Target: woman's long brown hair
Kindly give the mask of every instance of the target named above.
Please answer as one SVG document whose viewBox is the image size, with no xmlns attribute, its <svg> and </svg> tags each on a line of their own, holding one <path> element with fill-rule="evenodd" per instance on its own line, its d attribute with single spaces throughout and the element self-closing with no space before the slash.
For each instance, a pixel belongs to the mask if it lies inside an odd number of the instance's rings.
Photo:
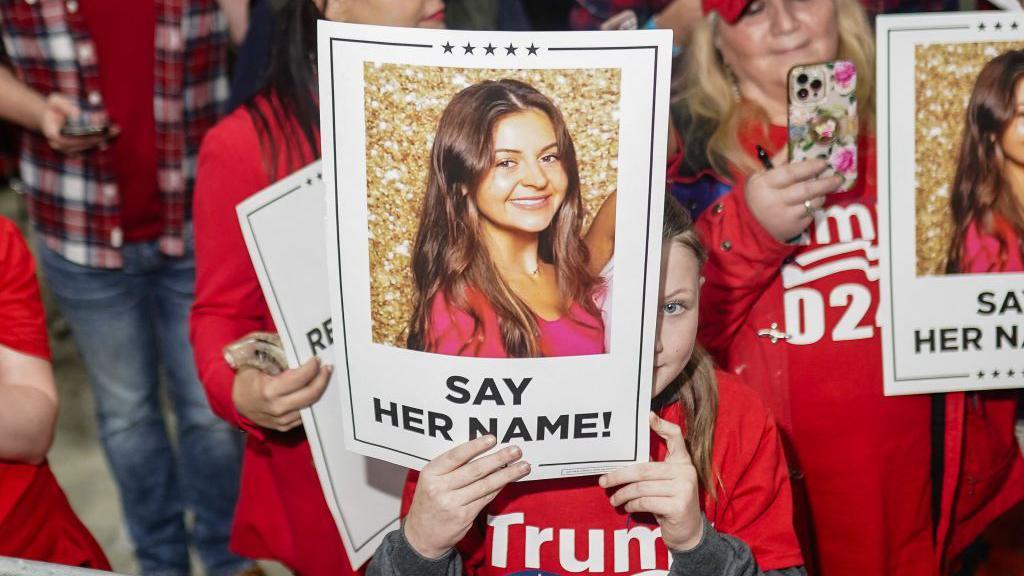
<svg viewBox="0 0 1024 576">
<path fill-rule="evenodd" d="M 1008 239 L 998 228 L 1000 219 L 1012 226 L 1019 238 L 1024 237 L 1024 223 L 1021 216 L 1022 208 L 1004 179 L 1001 168 L 1003 157 L 1000 141 L 1005 130 L 1017 115 L 1017 104 L 1015 96 L 1017 82 L 1024 76 L 1024 51 L 1015 50 L 1004 53 L 988 62 L 978 75 L 967 107 L 957 166 L 951 191 L 951 209 L 954 231 L 947 258 L 946 273 L 960 273 L 964 264 L 964 244 L 967 232 L 973 222 L 982 233 L 995 237 L 999 243 L 999 269 L 1005 265 L 1010 249 L 1021 251 L 1021 246 L 1008 246 Z"/>
<path fill-rule="evenodd" d="M 696 345 L 688 363 L 680 375 L 658 396 L 667 395 L 677 399 L 685 416 L 685 442 L 698 476 L 701 488 L 714 499 L 716 494 L 715 483 L 715 472 L 712 461 L 714 430 L 718 408 L 718 390 L 713 361 L 704 349 Z M 706 252 L 697 235 L 690 214 L 672 197 L 667 195 L 665 202 L 663 232 L 663 242 L 666 246 L 674 243 L 692 251 L 701 269 L 707 258 Z"/>
<path fill-rule="evenodd" d="M 493 132 L 498 121 L 509 114 L 537 109 L 549 118 L 554 128 L 559 158 L 568 178 L 568 186 L 564 198 L 551 223 L 539 236 L 539 255 L 542 261 L 554 265 L 561 298 L 566 311 L 575 302 L 597 317 L 598 312 L 591 296 L 597 280 L 588 270 L 588 251 L 581 238 L 583 214 L 577 161 L 573 142 L 560 111 L 551 100 L 528 84 L 512 79 L 478 82 L 464 89 L 454 96 L 442 114 L 434 138 L 427 182 L 412 259 L 412 269 L 416 295 L 408 330 L 407 346 L 412 350 L 434 350 L 429 326 L 431 303 L 436 296 L 446 298 L 448 305 L 464 311 L 474 319 L 473 336 L 462 346 L 465 351 L 482 337 L 482 319 L 469 303 L 467 291 L 474 290 L 492 306 L 497 315 L 505 352 L 511 357 L 537 357 L 541 355 L 536 317 L 522 299 L 514 293 L 500 275 L 481 237 L 481 216 L 475 204 L 474 194 L 494 163 Z"/>
</svg>

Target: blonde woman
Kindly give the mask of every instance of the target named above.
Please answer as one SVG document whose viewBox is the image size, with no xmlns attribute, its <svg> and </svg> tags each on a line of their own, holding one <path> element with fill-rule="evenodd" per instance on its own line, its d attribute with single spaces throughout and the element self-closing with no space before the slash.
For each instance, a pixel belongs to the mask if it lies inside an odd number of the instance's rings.
<svg viewBox="0 0 1024 576">
<path fill-rule="evenodd" d="M 697 226 L 709 250 L 699 338 L 722 365 L 741 374 L 760 391 L 779 420 L 796 495 L 796 525 L 810 573 L 930 575 L 939 572 L 995 518 L 1024 496 L 1024 463 L 1012 440 L 1014 397 L 1002 393 L 962 394 L 886 397 L 882 394 L 880 333 L 876 325 L 878 274 L 875 156 L 872 120 L 874 82 L 872 34 L 857 0 L 703 0 L 705 18 L 695 30 L 688 49 L 684 91 L 676 107 L 675 124 L 685 139 L 674 163 L 675 195 L 687 205 L 704 209 Z M 856 65 L 860 117 L 859 172 L 855 188 L 838 193 L 839 178 L 824 176 L 825 160 L 786 163 L 787 73 L 794 66 L 840 59 Z M 765 168 L 755 155 L 758 145 L 774 154 L 774 168 Z"/>
</svg>

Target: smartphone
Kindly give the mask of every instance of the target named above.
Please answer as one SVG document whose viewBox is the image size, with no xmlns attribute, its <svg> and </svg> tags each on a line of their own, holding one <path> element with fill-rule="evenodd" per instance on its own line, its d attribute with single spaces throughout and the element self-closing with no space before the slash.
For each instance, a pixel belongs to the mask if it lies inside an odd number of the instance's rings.
<svg viewBox="0 0 1024 576">
<path fill-rule="evenodd" d="M 837 192 L 846 191 L 852 188 L 857 179 L 857 148 L 858 126 L 857 103 L 855 94 L 857 74 L 854 64 L 846 59 L 821 63 L 797 66 L 788 73 L 788 149 L 790 162 L 822 157 L 829 162 L 824 176 L 840 175 L 842 182 Z"/>
<path fill-rule="evenodd" d="M 92 125 L 70 120 L 61 127 L 60 133 L 64 136 L 75 137 L 105 135 L 109 133 L 110 128 L 108 124 L 96 125 Z"/>
</svg>

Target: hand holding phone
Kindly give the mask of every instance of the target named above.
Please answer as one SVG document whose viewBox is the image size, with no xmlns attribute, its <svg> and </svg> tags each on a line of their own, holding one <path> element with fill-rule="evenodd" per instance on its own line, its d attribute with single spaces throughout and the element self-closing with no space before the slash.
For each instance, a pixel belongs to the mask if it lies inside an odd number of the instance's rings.
<svg viewBox="0 0 1024 576">
<path fill-rule="evenodd" d="M 846 191 L 852 189 L 857 177 L 857 155 L 858 121 L 856 95 L 856 70 L 852 62 L 839 60 L 817 64 L 797 66 L 790 71 L 788 79 L 789 106 L 788 111 L 788 142 L 789 158 L 791 162 L 819 158 L 828 162 L 823 176 L 838 175 L 842 181 L 837 191 Z"/>
<path fill-rule="evenodd" d="M 38 117 L 38 129 L 46 139 L 52 149 L 65 154 L 74 155 L 102 146 L 118 135 L 119 131 L 116 126 L 91 126 L 78 120 L 81 116 L 81 111 L 72 99 L 59 93 L 52 93 L 46 99 Z"/>
</svg>

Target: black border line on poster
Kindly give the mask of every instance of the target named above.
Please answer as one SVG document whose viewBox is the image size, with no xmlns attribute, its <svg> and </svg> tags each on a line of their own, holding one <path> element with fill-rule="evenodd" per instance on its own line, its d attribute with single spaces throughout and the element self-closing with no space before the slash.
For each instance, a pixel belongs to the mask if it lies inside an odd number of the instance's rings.
<svg viewBox="0 0 1024 576">
<path fill-rule="evenodd" d="M 393 526 L 401 520 L 399 515 L 390 520 L 361 543 L 357 542 L 349 527 L 349 522 L 345 517 L 344 511 L 337 497 L 337 491 L 330 467 L 326 465 L 327 460 L 327 454 L 321 442 L 317 442 L 327 476 L 327 483 L 330 488 L 331 495 L 342 521 L 341 524 L 354 548 L 357 553 L 372 542 L 376 537 Z M 292 336 L 293 332 L 288 326 L 286 317 L 270 276 L 266 275 L 271 291 L 271 296 L 278 311 L 282 311 L 281 318 L 288 336 L 289 343 L 292 352 L 298 359 L 299 351 Z M 255 230 L 252 219 L 255 214 L 290 195 L 301 190 L 304 186 L 300 183 L 284 192 L 270 201 L 255 208 L 245 214 L 250 230 Z M 253 233 L 253 239 L 263 271 L 267 270 L 267 266 L 257 238 Z M 315 410 L 310 407 L 310 413 L 317 439 L 322 437 Z"/>
<path fill-rule="evenodd" d="M 419 48 L 434 48 L 434 45 L 384 42 L 338 37 L 329 37 L 330 53 L 329 57 L 331 80 L 331 110 L 332 126 L 337 127 L 336 95 L 334 91 L 335 82 L 334 49 L 334 42 L 345 42 Z M 341 315 L 343 340 L 345 344 L 346 374 L 350 397 L 352 396 L 348 348 L 348 341 L 345 314 L 343 283 L 341 279 L 341 218 L 338 202 L 335 202 L 335 219 L 338 224 L 336 234 L 339 277 L 339 296 L 341 300 Z M 547 48 L 548 51 L 579 51 L 651 49 L 654 55 L 652 102 L 657 101 L 658 55 L 658 45 L 645 46 L 593 47 L 575 47 Z M 617 459 L 570 462 L 542 463 L 537 465 L 543 467 L 588 464 L 602 464 L 634 462 L 637 457 L 639 439 L 634 428 L 633 457 L 628 459 Z M 351 401 L 349 407 L 353 424 L 352 437 L 355 441 L 427 462 L 431 459 L 394 448 L 358 438 L 355 424 L 354 405 Z M 648 215 L 652 199 L 655 125 L 656 119 L 652 112 L 648 177 Z M 642 311 L 646 304 L 647 270 L 649 259 L 650 221 L 648 217 L 645 244 Z M 334 156 L 332 160 L 334 169 L 334 194 L 337 199 L 339 175 L 338 162 L 337 129 L 332 134 Z M 642 355 L 638 360 L 638 386 L 635 413 L 640 410 L 642 369 L 643 360 Z M 639 350 L 643 349 L 643 337 L 644 315 L 641 313 L 641 340 Z"/>
<path fill-rule="evenodd" d="M 886 183 L 889 202 L 887 213 L 887 224 L 889 261 L 890 323 L 893 336 L 890 343 L 893 362 L 892 376 L 895 382 L 910 382 L 932 380 L 970 378 L 970 374 L 951 374 L 900 378 L 897 370 L 895 307 L 895 285 L 893 281 L 892 224 L 892 157 L 893 127 L 890 121 L 892 101 L 892 72 L 891 59 L 892 33 L 897 32 L 940 31 L 952 31 L 971 30 L 972 26 L 966 24 L 953 26 L 925 26 L 894 28 L 886 29 L 886 88 L 887 96 L 885 114 L 887 129 L 888 145 L 886 153 L 887 157 L 888 178 Z"/>
</svg>

